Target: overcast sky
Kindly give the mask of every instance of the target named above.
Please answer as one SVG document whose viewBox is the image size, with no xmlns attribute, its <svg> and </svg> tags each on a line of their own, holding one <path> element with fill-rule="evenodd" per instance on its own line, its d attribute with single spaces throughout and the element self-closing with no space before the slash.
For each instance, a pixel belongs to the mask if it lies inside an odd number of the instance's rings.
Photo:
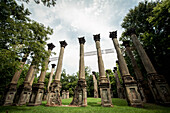
<svg viewBox="0 0 170 113">
<path fill-rule="evenodd" d="M 59 41 L 67 40 L 66 41 L 69 45 L 65 48 L 62 68 L 66 69 L 66 74 L 71 74 L 76 73 L 79 69 L 79 53 L 80 49 L 79 46 L 78 37 L 84 36 L 86 41 L 84 49 L 85 52 L 96 51 L 95 41 L 93 39 L 93 34 L 100 34 L 101 39 L 100 41 L 102 50 L 107 49 L 113 48 L 115 53 L 107 54 L 102 54 L 105 69 L 113 69 L 113 67 L 117 65 L 115 64 L 117 57 L 112 40 L 109 37 L 109 32 L 117 30 L 118 32 L 118 38 L 120 37 L 123 30 L 121 26 L 123 19 L 130 9 L 135 7 L 139 2 L 144 0 L 57 0 L 55 7 L 51 7 L 49 8 L 42 5 L 42 4 L 38 5 L 33 2 L 28 3 L 30 4 L 25 4 L 25 7 L 29 9 L 31 13 L 32 13 L 30 17 L 37 22 L 42 23 L 46 26 L 53 28 L 54 33 L 50 37 L 48 43 L 52 43 L 56 46 L 53 50 L 57 54 L 50 57 L 59 57 L 60 46 Z M 85 66 L 89 66 L 92 71 L 98 71 L 98 67 L 97 56 L 94 56 L 87 56 L 83 59 L 85 59 Z M 48 72 L 52 71 L 51 70 L 51 64 L 56 63 L 57 65 L 57 61 L 54 61 L 49 64 L 49 68 Z"/>
</svg>

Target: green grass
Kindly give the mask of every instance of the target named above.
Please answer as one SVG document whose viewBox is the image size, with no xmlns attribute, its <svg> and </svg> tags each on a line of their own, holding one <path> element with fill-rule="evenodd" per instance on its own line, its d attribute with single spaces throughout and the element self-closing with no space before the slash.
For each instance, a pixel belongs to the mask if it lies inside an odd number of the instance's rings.
<svg viewBox="0 0 170 113">
<path fill-rule="evenodd" d="M 46 102 L 47 101 L 43 101 L 42 105 L 38 106 L 4 106 L 0 106 L 0 113 L 6 113 L 7 110 L 8 112 L 9 113 L 170 113 L 170 107 L 165 107 L 153 104 L 146 104 L 145 103 L 144 108 L 136 108 L 128 106 L 126 100 L 116 98 L 112 99 L 112 100 L 114 107 L 101 107 L 100 102 L 101 104 L 101 99 L 99 98 L 97 99 L 93 98 L 89 98 L 87 99 L 88 105 L 87 107 L 47 107 L 45 106 Z M 62 102 L 63 105 L 68 105 L 72 100 L 72 98 L 68 99 L 63 99 Z"/>
</svg>

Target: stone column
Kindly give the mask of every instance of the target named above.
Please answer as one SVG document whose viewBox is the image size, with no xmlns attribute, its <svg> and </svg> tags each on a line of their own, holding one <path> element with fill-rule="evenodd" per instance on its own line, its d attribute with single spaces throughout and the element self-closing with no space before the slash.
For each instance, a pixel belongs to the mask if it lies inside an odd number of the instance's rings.
<svg viewBox="0 0 170 113">
<path fill-rule="evenodd" d="M 48 84 L 47 89 L 47 93 L 51 90 L 49 89 L 50 87 L 50 85 L 52 81 L 54 70 L 56 65 L 54 64 L 50 64 L 52 65 L 51 74 L 50 75 Z"/>
<path fill-rule="evenodd" d="M 56 65 L 55 64 L 51 64 L 52 66 L 51 72 L 48 83 L 47 90 L 46 94 L 44 96 L 44 100 L 47 100 L 49 95 L 50 89 L 50 87 L 52 80 L 55 68 Z"/>
<path fill-rule="evenodd" d="M 120 83 L 120 80 L 117 73 L 117 66 L 116 68 L 115 66 L 113 71 L 115 76 L 117 89 L 118 98 L 124 99 L 122 98 L 124 98 L 123 89 Z"/>
<path fill-rule="evenodd" d="M 49 55 L 45 60 L 45 64 L 44 69 L 42 66 L 40 77 L 37 84 L 34 85 L 32 90 L 32 94 L 30 98 L 29 104 L 27 105 L 32 106 L 41 105 L 44 92 L 44 81 L 46 73 L 46 71 L 48 67 L 49 58 L 52 50 L 55 46 L 51 43 L 48 43 L 50 44 L 46 44 L 48 45 L 48 49 Z"/>
<path fill-rule="evenodd" d="M 145 68 L 147 72 L 148 84 L 151 90 L 154 97 L 156 103 L 158 104 L 169 105 L 170 103 L 170 89 L 163 75 L 161 75 L 157 74 L 157 73 L 150 60 L 142 46 L 137 37 L 135 33 L 135 30 L 134 29 L 130 29 L 128 32 L 130 35 L 134 45 L 135 45 L 135 46 L 140 57 Z"/>
<path fill-rule="evenodd" d="M 60 96 L 61 86 L 60 77 L 61 79 L 62 66 L 64 51 L 64 50 L 67 45 L 66 41 L 64 40 L 65 41 L 60 41 L 60 47 L 61 45 L 59 56 L 57 67 L 54 81 L 53 82 L 50 87 L 51 87 L 51 90 L 48 95 L 47 102 L 46 106 L 55 106 L 62 105 L 62 102 Z"/>
<path fill-rule="evenodd" d="M 110 32 L 110 38 L 112 38 L 114 44 L 115 50 L 116 48 L 117 55 L 119 62 L 119 64 L 121 68 L 122 75 L 125 86 L 127 101 L 130 106 L 139 107 L 143 106 L 142 101 L 140 95 L 138 91 L 137 83 L 134 79 L 130 74 L 124 58 L 121 52 L 118 41 L 117 40 L 117 31 L 113 32 Z"/>
<path fill-rule="evenodd" d="M 37 69 L 34 69 L 34 71 L 31 78 L 29 83 L 31 87 L 33 84 L 34 79 L 35 77 L 36 72 L 37 74 Z"/>
<path fill-rule="evenodd" d="M 9 89 L 7 89 L 7 93 L 6 93 L 4 102 L 3 106 L 5 106 L 12 105 L 14 100 L 15 94 L 16 96 L 17 89 L 17 85 L 18 81 L 23 69 L 23 67 L 27 59 L 28 54 L 25 54 L 21 62 L 20 69 L 16 71 L 9 86 Z"/>
<path fill-rule="evenodd" d="M 123 41 L 123 45 L 125 46 L 126 50 L 126 52 L 128 56 L 131 60 L 132 66 L 134 70 L 135 76 L 136 74 L 137 83 L 139 90 L 139 92 L 141 96 L 143 102 L 147 102 L 145 101 L 149 102 L 145 99 L 147 98 L 147 94 L 145 93 L 148 92 L 144 90 L 147 89 L 143 87 L 146 86 L 147 82 L 145 81 L 144 80 L 144 79 L 140 70 L 134 57 L 129 44 L 129 41 Z"/>
<path fill-rule="evenodd" d="M 98 87 L 97 83 L 96 72 L 93 71 L 92 74 L 93 74 L 93 78 L 94 88 L 94 98 L 98 98 Z"/>
<path fill-rule="evenodd" d="M 66 93 L 64 89 L 62 92 L 62 99 L 67 99 L 65 97 Z"/>
<path fill-rule="evenodd" d="M 69 99 L 69 90 L 67 90 L 66 93 L 66 99 Z"/>
<path fill-rule="evenodd" d="M 96 34 L 98 35 L 94 35 L 93 34 L 96 45 L 98 59 L 99 75 L 100 76 L 99 83 L 100 91 L 101 101 L 101 105 L 104 107 L 112 107 L 113 105 L 112 106 L 112 101 L 110 93 L 109 82 L 107 78 L 106 77 L 105 73 L 104 64 L 102 58 L 101 50 L 100 45 L 100 34 Z"/>
<path fill-rule="evenodd" d="M 116 64 L 118 65 L 118 69 L 119 69 L 120 75 L 122 82 L 122 87 L 121 88 L 123 89 L 121 90 L 123 95 L 123 99 L 127 99 L 126 98 L 125 85 L 123 79 L 121 69 L 119 63 L 118 59 L 117 61 L 116 59 Z M 115 69 L 117 70 L 117 66 Z M 118 75 L 118 70 L 117 72 Z M 119 80 L 120 80 L 120 79 L 119 78 Z"/>
<path fill-rule="evenodd" d="M 80 54 L 79 69 L 79 79 L 76 87 L 74 92 L 74 96 L 72 102 L 71 101 L 70 105 L 82 106 L 86 107 L 84 106 L 87 106 L 87 94 L 86 87 L 87 87 L 85 79 L 85 72 L 84 57 L 84 45 L 85 41 L 84 37 L 80 37 L 82 38 L 77 38 L 79 39 L 80 47 Z"/>
<path fill-rule="evenodd" d="M 28 102 L 26 101 L 29 100 L 32 90 L 32 85 L 30 85 L 31 80 L 33 73 L 35 69 L 35 65 L 32 64 L 34 63 L 32 63 L 29 68 L 28 72 L 24 81 L 23 85 L 20 86 L 18 92 L 17 90 L 18 97 L 16 97 L 15 102 L 16 105 L 24 105 Z M 35 60 L 31 61 L 34 62 L 34 61 Z"/>
<path fill-rule="evenodd" d="M 113 92 L 111 88 L 110 80 L 109 76 L 109 72 L 110 71 L 106 70 L 106 73 L 109 84 L 110 92 L 111 98 L 115 98 L 113 96 Z"/>
</svg>

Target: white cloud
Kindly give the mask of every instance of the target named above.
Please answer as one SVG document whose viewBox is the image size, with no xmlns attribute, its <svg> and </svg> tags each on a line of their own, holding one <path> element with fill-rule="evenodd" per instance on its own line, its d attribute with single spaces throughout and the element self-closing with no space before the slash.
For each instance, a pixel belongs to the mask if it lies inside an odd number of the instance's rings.
<svg viewBox="0 0 170 113">
<path fill-rule="evenodd" d="M 97 34 L 100 33 L 101 37 L 101 49 L 105 49 L 114 48 L 112 40 L 109 37 L 109 32 L 116 30 L 118 30 L 118 37 L 120 37 L 122 30 L 121 25 L 120 25 L 124 17 L 128 12 L 129 9 L 134 7 L 138 2 L 142 0 L 113 0 L 58 0 L 56 6 L 48 8 L 42 5 L 38 5 L 33 2 L 24 5 L 29 8 L 32 13 L 31 18 L 37 21 L 53 28 L 55 33 L 51 36 L 51 39 L 47 42 L 52 42 L 56 46 L 53 51 L 55 51 L 59 56 L 60 46 L 59 41 L 67 40 L 68 45 L 65 49 L 64 57 L 63 62 L 63 68 L 65 68 L 67 73 L 71 74 L 77 72 L 79 68 L 79 43 L 77 38 L 80 36 L 85 36 L 86 41 L 85 46 L 85 52 L 92 51 L 96 51 L 95 43 L 93 39 L 93 34 Z M 103 59 L 105 67 L 105 69 L 111 69 L 115 66 L 115 62 L 117 58 L 116 53 L 108 54 L 103 55 Z M 90 66 L 93 71 L 98 71 L 98 67 L 97 56 L 89 56 L 85 58 L 85 65 Z M 58 63 L 56 61 L 51 63 Z M 51 66 L 49 64 L 50 68 L 51 70 Z"/>
</svg>

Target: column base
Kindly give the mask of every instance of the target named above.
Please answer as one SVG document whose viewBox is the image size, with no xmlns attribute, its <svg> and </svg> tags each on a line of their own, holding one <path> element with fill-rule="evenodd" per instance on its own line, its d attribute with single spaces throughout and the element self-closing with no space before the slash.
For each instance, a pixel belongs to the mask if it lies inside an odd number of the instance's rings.
<svg viewBox="0 0 170 113">
<path fill-rule="evenodd" d="M 20 96 L 16 104 L 17 105 L 19 106 L 24 105 L 28 103 L 32 92 L 32 87 L 30 86 L 24 86 L 22 89 L 21 94 L 20 92 Z"/>
<path fill-rule="evenodd" d="M 101 101 L 101 105 L 104 107 L 113 107 L 112 102 L 110 91 L 109 84 L 108 80 L 106 78 L 102 78 L 102 80 L 100 79 L 99 85 L 100 91 Z"/>
<path fill-rule="evenodd" d="M 44 83 L 38 83 L 34 85 L 32 90 L 32 94 L 31 94 L 30 99 L 28 105 L 29 106 L 37 106 L 42 104 L 42 100 L 44 91 Z"/>
<path fill-rule="evenodd" d="M 128 75 L 124 75 L 123 78 L 125 86 L 126 92 L 126 98 L 129 106 L 136 107 L 143 107 L 143 103 L 142 102 L 141 97 L 138 91 L 137 83 L 133 78 L 132 76 Z"/>
<path fill-rule="evenodd" d="M 17 84 L 13 83 L 12 82 L 9 86 L 9 88 L 8 88 L 4 97 L 5 97 L 3 104 L 3 106 L 8 106 L 13 105 L 13 103 L 17 90 Z"/>
<path fill-rule="evenodd" d="M 60 81 L 54 81 L 50 87 L 51 91 L 47 94 L 47 102 L 46 106 L 58 106 L 62 105 L 62 103 L 60 95 L 61 85 Z"/>
<path fill-rule="evenodd" d="M 87 105 L 87 94 L 86 87 L 87 87 L 85 79 L 80 79 L 82 80 L 79 80 L 76 87 L 74 92 L 74 96 L 72 102 L 69 104 L 75 106 L 79 106 L 86 107 Z"/>
<path fill-rule="evenodd" d="M 119 88 L 117 88 L 118 98 L 125 99 L 124 93 L 124 89 L 121 87 Z"/>
<path fill-rule="evenodd" d="M 154 100 L 151 90 L 150 92 L 150 88 L 148 86 L 148 82 L 145 80 L 138 80 L 137 83 L 139 90 L 139 92 L 141 96 L 141 98 L 143 102 L 152 103 L 154 102 Z"/>
<path fill-rule="evenodd" d="M 98 90 L 94 90 L 94 98 L 98 98 Z"/>
<path fill-rule="evenodd" d="M 166 81 L 163 75 L 159 75 L 155 73 L 150 73 L 152 74 L 148 74 L 148 84 L 151 90 L 154 97 L 155 101 L 157 104 L 166 105 L 170 105 L 170 90 L 169 86 Z"/>
</svg>

